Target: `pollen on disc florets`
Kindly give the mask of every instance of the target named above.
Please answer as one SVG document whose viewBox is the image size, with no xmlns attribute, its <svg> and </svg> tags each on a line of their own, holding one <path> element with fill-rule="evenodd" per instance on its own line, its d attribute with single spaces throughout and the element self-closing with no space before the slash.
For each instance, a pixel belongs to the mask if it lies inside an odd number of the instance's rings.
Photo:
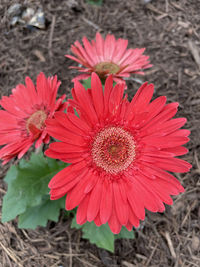
<svg viewBox="0 0 200 267">
<path fill-rule="evenodd" d="M 96 72 L 101 76 L 105 75 L 106 74 L 116 74 L 120 69 L 120 67 L 116 64 L 112 62 L 101 62 L 99 63 L 94 67 Z"/>
<path fill-rule="evenodd" d="M 38 135 L 42 129 L 44 125 L 45 119 L 46 121 L 47 116 L 46 112 L 43 110 L 39 110 L 35 112 L 27 119 L 26 124 L 26 129 L 29 135 L 31 133 L 36 136 L 34 137 L 37 138 L 36 135 Z"/>
<path fill-rule="evenodd" d="M 92 147 L 92 157 L 95 164 L 107 172 L 111 174 L 116 174 L 128 168 L 133 161 L 135 157 L 135 142 L 133 136 L 129 132 L 125 130 L 120 127 L 109 127 L 102 130 L 95 136 Z"/>
</svg>

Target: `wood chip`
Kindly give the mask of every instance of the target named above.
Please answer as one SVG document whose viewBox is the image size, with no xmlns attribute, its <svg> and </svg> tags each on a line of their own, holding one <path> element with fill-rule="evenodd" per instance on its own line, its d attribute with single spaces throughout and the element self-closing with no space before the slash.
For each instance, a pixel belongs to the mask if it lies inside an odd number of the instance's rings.
<svg viewBox="0 0 200 267">
<path fill-rule="evenodd" d="M 20 260 L 19 259 L 13 251 L 7 248 L 0 242 L 0 244 L 2 248 L 6 253 L 19 267 L 23 267 L 23 265 L 19 262 Z"/>
<path fill-rule="evenodd" d="M 83 16 L 82 19 L 85 23 L 86 21 L 86 23 L 94 28 L 99 31 L 101 30 L 99 26 L 90 20 L 89 20 Z"/>
<path fill-rule="evenodd" d="M 133 264 L 126 261 L 122 261 L 122 266 L 127 267 L 137 267 L 137 266 Z"/>
<path fill-rule="evenodd" d="M 33 51 L 33 53 L 41 62 L 45 62 L 46 60 L 41 51 L 40 51 L 36 49 L 36 50 Z"/>
<path fill-rule="evenodd" d="M 193 57 L 196 63 L 200 70 L 200 59 L 199 50 L 195 43 L 191 40 L 188 41 L 188 46 Z"/>
<path fill-rule="evenodd" d="M 168 246 L 171 254 L 174 259 L 176 259 L 176 255 L 173 245 L 169 232 L 165 232 L 165 234 L 164 235 L 167 241 Z"/>
<path fill-rule="evenodd" d="M 151 4 L 150 3 L 146 5 L 147 6 L 145 7 L 156 14 L 160 15 L 167 14 L 163 12 L 158 9 Z"/>
<path fill-rule="evenodd" d="M 48 47 L 49 55 L 52 59 L 53 54 L 52 51 L 52 45 L 54 30 L 56 22 L 56 17 L 54 14 L 52 17 L 51 29 L 50 30 L 49 38 Z"/>
<path fill-rule="evenodd" d="M 192 239 L 192 243 L 191 246 L 194 251 L 197 251 L 199 249 L 200 245 L 200 240 L 198 236 L 194 236 Z"/>
<path fill-rule="evenodd" d="M 197 204 L 198 200 L 196 199 L 195 199 L 191 206 L 189 208 L 181 224 L 181 229 L 183 227 L 187 220 L 191 212 Z"/>
<path fill-rule="evenodd" d="M 184 12 L 186 11 L 179 5 L 173 2 L 171 2 L 169 3 L 177 9 Z"/>
<path fill-rule="evenodd" d="M 189 28 L 190 24 L 189 22 L 178 21 L 178 25 L 184 28 Z"/>
</svg>

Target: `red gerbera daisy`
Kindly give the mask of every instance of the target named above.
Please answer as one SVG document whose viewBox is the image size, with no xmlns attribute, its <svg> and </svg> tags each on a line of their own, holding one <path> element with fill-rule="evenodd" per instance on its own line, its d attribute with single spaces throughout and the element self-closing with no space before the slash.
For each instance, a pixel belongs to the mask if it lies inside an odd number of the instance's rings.
<svg viewBox="0 0 200 267">
<path fill-rule="evenodd" d="M 56 101 L 57 91 L 60 85 L 60 81 L 57 81 L 57 77 L 50 77 L 46 78 L 44 74 L 40 73 L 37 78 L 37 85 L 36 90 L 32 80 L 28 77 L 25 78 L 26 86 L 19 84 L 16 88 L 12 90 L 12 94 L 8 97 L 4 95 L 0 101 L 0 105 L 6 110 L 0 110 L 0 145 L 5 145 L 0 151 L 0 159 L 2 159 L 4 164 L 17 155 L 20 159 L 25 153 L 36 140 L 35 147 L 39 147 L 42 143 L 49 143 L 49 136 L 46 130 L 45 121 L 47 118 L 51 118 L 56 110 L 64 110 L 66 105 L 62 103 L 66 95 L 64 95 Z"/>
<path fill-rule="evenodd" d="M 129 40 L 121 39 L 116 40 L 114 35 L 107 34 L 105 41 L 102 37 L 100 33 L 96 33 L 96 41 L 94 40 L 90 43 L 86 37 L 83 38 L 84 49 L 81 45 L 77 40 L 71 47 L 71 50 L 75 56 L 67 55 L 65 56 L 83 65 L 83 67 L 70 67 L 78 70 L 85 73 L 74 78 L 80 80 L 89 78 L 92 72 L 96 72 L 101 78 L 105 78 L 110 74 L 112 74 L 115 82 L 121 82 L 125 83 L 122 77 L 129 77 L 130 73 L 145 74 L 140 70 L 148 68 L 152 66 L 149 62 L 149 57 L 142 54 L 146 48 L 127 49 L 128 41 Z"/>
<path fill-rule="evenodd" d="M 185 190 L 177 179 L 166 171 L 186 172 L 192 167 L 189 163 L 174 157 L 187 153 L 187 149 L 181 146 L 188 141 L 189 130 L 179 130 L 186 122 L 185 118 L 171 119 L 177 112 L 178 103 L 166 104 L 166 96 L 159 97 L 150 103 L 154 89 L 153 84 L 144 83 L 130 102 L 123 96 L 124 84 L 117 84 L 113 89 L 113 81 L 111 75 L 106 79 L 104 93 L 100 80 L 94 72 L 91 79 L 91 89 L 86 90 L 77 80 L 72 91 L 73 99 L 69 101 L 78 113 L 79 117 L 72 113 L 56 112 L 54 119 L 47 120 L 47 130 L 49 134 L 62 141 L 52 143 L 46 152 L 47 156 L 71 163 L 72 164 L 55 175 L 49 183 L 51 200 L 63 197 L 67 192 L 66 203 L 66 209 L 70 210 L 78 206 L 77 215 L 77 223 L 82 224 L 88 221 L 94 221 L 97 226 L 108 222 L 112 233 L 119 233 L 123 224 L 130 231 L 133 226 L 138 227 L 139 221 L 145 219 L 145 208 L 153 212 L 163 212 L 165 208 L 163 202 L 171 206 L 172 202 L 170 195 L 176 195 Z"/>
</svg>

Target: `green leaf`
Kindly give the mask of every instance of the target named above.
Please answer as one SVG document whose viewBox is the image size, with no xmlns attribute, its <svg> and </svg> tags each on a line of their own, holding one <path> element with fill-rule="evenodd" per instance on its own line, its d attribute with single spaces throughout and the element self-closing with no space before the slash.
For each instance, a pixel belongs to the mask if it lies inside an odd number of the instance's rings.
<svg viewBox="0 0 200 267">
<path fill-rule="evenodd" d="M 89 78 L 81 81 L 81 82 L 85 89 L 91 88 L 91 77 L 89 77 Z"/>
<path fill-rule="evenodd" d="M 135 236 L 133 230 L 132 231 L 128 231 L 127 228 L 126 228 L 123 226 L 120 232 L 120 233 L 115 235 L 115 239 L 122 239 L 120 238 L 129 239 L 134 239 Z"/>
<path fill-rule="evenodd" d="M 108 225 L 109 224 L 104 224 L 98 227 L 92 221 L 91 223 L 87 222 L 86 223 L 82 225 L 78 225 L 76 222 L 76 218 L 74 216 L 74 218 L 71 225 L 72 229 L 73 227 L 77 229 L 78 229 L 82 228 L 83 236 L 83 238 L 88 239 L 89 239 L 90 242 L 97 245 L 98 247 L 103 248 L 109 251 L 114 252 L 114 235 L 111 231 Z"/>
<path fill-rule="evenodd" d="M 8 183 L 6 184 L 10 183 L 16 178 L 17 174 L 17 170 L 15 166 L 13 164 L 8 171 L 6 177 L 3 179 Z"/>
<path fill-rule="evenodd" d="M 72 221 L 71 226 L 72 228 L 81 229 L 83 233 L 83 238 L 87 239 L 92 243 L 99 247 L 107 250 L 111 252 L 114 252 L 114 241 L 117 239 L 125 238 L 126 239 L 134 239 L 135 236 L 133 231 L 129 231 L 124 227 L 123 226 L 120 233 L 116 235 L 112 233 L 108 225 L 109 224 L 104 224 L 99 227 L 97 227 L 92 221 L 91 223 L 87 222 L 85 224 L 81 225 L 77 224 L 76 222 L 76 218 L 74 217 Z"/>
<path fill-rule="evenodd" d="M 42 153 L 40 154 L 32 154 L 30 161 L 21 160 L 18 166 L 12 166 L 7 173 L 5 180 L 8 185 L 8 189 L 6 194 L 3 199 L 2 216 L 2 223 L 13 219 L 20 214 L 24 213 L 27 208 L 38 206 L 42 203 L 43 197 L 49 193 L 48 184 L 51 178 L 58 172 L 66 166 L 66 164 L 62 162 L 56 161 L 55 159 L 45 158 Z"/>
<path fill-rule="evenodd" d="M 43 201 L 40 205 L 34 207 L 30 207 L 26 209 L 26 211 L 22 214 L 20 214 L 18 220 L 18 224 L 19 228 L 31 229 L 35 229 L 38 226 L 46 226 L 48 220 L 54 221 L 57 222 L 59 217 L 61 207 L 62 208 L 64 208 L 65 204 L 65 197 L 58 200 L 51 201 L 48 195 Z"/>
<path fill-rule="evenodd" d="M 94 5 L 98 5 L 98 6 L 102 5 L 103 1 L 104 0 L 87 0 L 88 3 Z"/>
</svg>

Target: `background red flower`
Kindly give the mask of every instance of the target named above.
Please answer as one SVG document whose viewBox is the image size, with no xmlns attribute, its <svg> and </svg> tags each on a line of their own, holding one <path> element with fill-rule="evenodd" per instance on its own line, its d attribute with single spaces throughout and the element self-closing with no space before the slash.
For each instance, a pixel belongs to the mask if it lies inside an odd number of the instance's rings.
<svg viewBox="0 0 200 267">
<path fill-rule="evenodd" d="M 100 78 L 105 78 L 109 75 L 112 74 L 114 78 L 114 81 L 124 83 L 123 77 L 129 77 L 131 73 L 144 74 L 142 70 L 148 68 L 152 66 L 149 62 L 149 56 L 143 55 L 145 48 L 127 49 L 128 44 L 128 40 L 124 39 L 115 39 L 114 35 L 108 34 L 104 40 L 101 35 L 98 31 L 96 34 L 96 39 L 89 42 L 87 38 L 83 36 L 83 42 L 84 48 L 77 40 L 71 47 L 71 51 L 76 56 L 67 55 L 65 56 L 83 65 L 80 67 L 76 67 L 72 66 L 71 68 L 75 68 L 84 73 L 74 78 L 80 80 L 89 78 L 92 72 L 96 72 Z"/>
<path fill-rule="evenodd" d="M 40 73 L 37 78 L 37 82 L 36 89 L 30 77 L 26 77 L 26 85 L 19 84 L 16 88 L 12 90 L 12 94 L 9 97 L 3 96 L 0 103 L 4 110 L 0 110 L 0 145 L 4 145 L 4 147 L 0 149 L 0 159 L 2 159 L 4 164 L 17 155 L 20 159 L 27 151 L 34 142 L 37 149 L 43 142 L 48 144 L 49 140 L 49 135 L 47 134 L 45 122 L 47 118 L 51 118 L 54 114 L 55 110 L 56 111 L 65 109 L 65 105 L 63 102 L 65 95 L 64 95 L 56 101 L 57 91 L 60 85 L 60 81 L 57 81 L 57 76 L 46 78 L 44 74 Z"/>
</svg>

